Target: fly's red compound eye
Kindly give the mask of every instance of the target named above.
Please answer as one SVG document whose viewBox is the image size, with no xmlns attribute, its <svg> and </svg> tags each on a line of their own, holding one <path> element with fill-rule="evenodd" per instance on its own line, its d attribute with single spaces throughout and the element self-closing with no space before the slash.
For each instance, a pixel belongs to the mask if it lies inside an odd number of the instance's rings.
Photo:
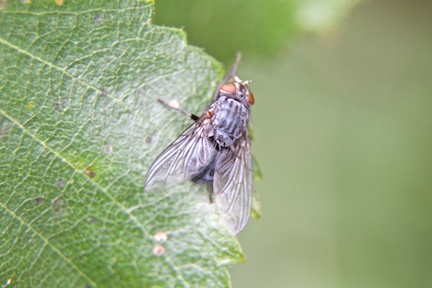
<svg viewBox="0 0 432 288">
<path fill-rule="evenodd" d="M 236 87 L 234 83 L 224 83 L 221 87 L 220 89 L 233 94 L 236 93 Z"/>
<path fill-rule="evenodd" d="M 254 101 L 254 96 L 252 92 L 249 92 L 249 94 L 247 100 L 251 105 L 253 105 L 255 100 Z"/>
</svg>

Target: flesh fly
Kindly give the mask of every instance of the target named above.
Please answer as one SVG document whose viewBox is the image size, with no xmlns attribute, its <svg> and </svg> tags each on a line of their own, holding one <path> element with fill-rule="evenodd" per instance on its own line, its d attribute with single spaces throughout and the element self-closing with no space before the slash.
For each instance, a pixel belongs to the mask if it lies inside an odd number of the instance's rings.
<svg viewBox="0 0 432 288">
<path fill-rule="evenodd" d="M 150 191 L 177 184 L 185 180 L 190 180 L 196 183 L 207 183 L 214 193 L 215 202 L 219 210 L 223 211 L 229 232 L 237 235 L 246 225 L 250 215 L 253 197 L 252 178 L 252 161 L 250 145 L 250 139 L 248 135 L 248 125 L 250 114 L 250 106 L 254 104 L 254 97 L 248 86 L 249 81 L 243 81 L 238 77 L 236 72 L 240 59 L 241 54 L 238 54 L 232 71 L 219 86 L 215 93 L 213 103 L 198 117 L 176 106 L 160 101 L 164 105 L 188 115 L 195 123 L 190 126 L 170 145 L 158 156 L 149 169 L 145 183 L 145 190 Z"/>
</svg>

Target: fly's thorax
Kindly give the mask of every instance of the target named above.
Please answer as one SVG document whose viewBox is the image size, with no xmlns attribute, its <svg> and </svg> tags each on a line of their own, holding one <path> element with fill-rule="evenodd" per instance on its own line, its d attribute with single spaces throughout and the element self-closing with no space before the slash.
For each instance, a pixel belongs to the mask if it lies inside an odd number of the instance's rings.
<svg viewBox="0 0 432 288">
<path fill-rule="evenodd" d="M 249 108 L 242 103 L 230 97 L 221 96 L 210 106 L 214 109 L 214 113 L 212 116 L 212 122 L 214 130 L 214 141 L 221 147 L 228 147 L 234 144 L 237 139 L 239 139 L 247 128 L 249 116 Z"/>
</svg>

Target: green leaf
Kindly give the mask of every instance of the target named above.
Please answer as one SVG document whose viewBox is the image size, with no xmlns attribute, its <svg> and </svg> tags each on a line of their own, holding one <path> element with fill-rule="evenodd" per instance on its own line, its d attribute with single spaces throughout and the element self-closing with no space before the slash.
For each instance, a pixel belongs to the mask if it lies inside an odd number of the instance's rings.
<svg viewBox="0 0 432 288">
<path fill-rule="evenodd" d="M 223 73 L 222 67 L 199 49 L 187 45 L 183 31 L 151 25 L 154 2 L 134 1 L 68 1 L 61 5 L 54 1 L 10 1 L 0 12 L 0 229 L 0 282 L 12 278 L 16 287 L 154 287 L 170 286 L 222 287 L 231 286 L 226 264 L 244 260 L 238 241 L 228 233 L 214 205 L 210 204 L 205 190 L 187 183 L 168 192 L 149 194 L 143 192 L 145 173 L 157 154 L 191 123 L 187 118 L 156 103 L 157 98 L 178 100 L 185 109 L 198 114 L 208 104 Z"/>
</svg>

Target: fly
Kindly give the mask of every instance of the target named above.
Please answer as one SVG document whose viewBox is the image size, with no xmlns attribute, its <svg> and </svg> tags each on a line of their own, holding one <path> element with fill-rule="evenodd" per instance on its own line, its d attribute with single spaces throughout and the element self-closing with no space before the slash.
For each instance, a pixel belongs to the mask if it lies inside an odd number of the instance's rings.
<svg viewBox="0 0 432 288">
<path fill-rule="evenodd" d="M 231 72 L 219 86 L 215 93 L 213 102 L 199 117 L 184 110 L 177 106 L 171 105 L 159 100 L 164 105 L 188 115 L 195 123 L 190 126 L 171 144 L 158 156 L 149 169 L 145 183 L 145 190 L 150 191 L 177 184 L 185 180 L 190 180 L 196 183 L 207 183 L 214 193 L 216 206 L 224 213 L 228 229 L 236 236 L 247 224 L 251 211 L 253 195 L 252 180 L 252 161 L 250 145 L 250 139 L 248 135 L 248 125 L 250 114 L 250 108 L 254 103 L 254 97 L 248 86 L 250 81 L 241 81 L 236 72 L 241 56 L 239 52 Z"/>
</svg>

